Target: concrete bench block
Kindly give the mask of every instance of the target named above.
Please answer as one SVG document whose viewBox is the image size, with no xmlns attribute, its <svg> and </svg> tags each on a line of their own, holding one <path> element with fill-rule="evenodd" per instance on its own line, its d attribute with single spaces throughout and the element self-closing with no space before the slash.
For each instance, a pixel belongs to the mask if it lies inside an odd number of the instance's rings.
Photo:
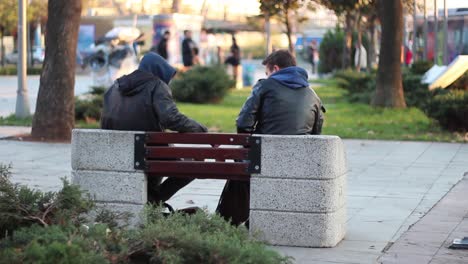
<svg viewBox="0 0 468 264">
<path fill-rule="evenodd" d="M 340 138 L 336 136 L 312 136 L 308 135 L 300 136 L 274 135 L 253 135 L 261 137 L 261 174 L 252 174 L 252 177 L 256 177 L 291 178 L 329 179 L 339 177 L 346 173 L 346 159 L 344 146 Z"/>
<path fill-rule="evenodd" d="M 344 207 L 332 213 L 307 213 L 285 212 L 254 210 L 250 210 L 250 231 L 251 235 L 271 245 L 293 246 L 304 247 L 335 247 L 345 236 L 346 210 Z"/>
<path fill-rule="evenodd" d="M 121 171 L 134 172 L 134 135 L 137 133 L 142 133 L 144 132 L 130 131 L 102 130 L 93 129 L 74 129 L 72 133 L 72 169 L 77 170 L 94 170 L 117 171 Z"/>
<path fill-rule="evenodd" d="M 346 185 L 346 177 L 344 175 L 338 178 L 326 180 L 306 180 L 286 179 L 264 178 L 252 178 L 250 192 L 250 208 L 254 210 L 257 209 L 278 211 L 301 212 L 333 212 L 345 205 Z"/>
<path fill-rule="evenodd" d="M 82 190 L 87 191 L 97 202 L 110 202 L 140 204 L 146 204 L 147 200 L 147 182 L 145 174 L 141 172 L 137 173 L 123 172 L 97 171 L 81 170 L 74 170 L 72 173 L 72 182 L 80 186 Z"/>
</svg>

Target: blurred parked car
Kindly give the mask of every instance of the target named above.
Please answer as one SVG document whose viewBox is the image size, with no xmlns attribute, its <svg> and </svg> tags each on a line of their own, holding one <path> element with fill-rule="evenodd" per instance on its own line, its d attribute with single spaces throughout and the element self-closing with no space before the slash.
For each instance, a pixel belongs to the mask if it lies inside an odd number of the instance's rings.
<svg viewBox="0 0 468 264">
<path fill-rule="evenodd" d="M 45 51 L 43 48 L 39 47 L 33 47 L 33 59 L 35 64 L 42 64 L 44 60 L 44 57 Z M 12 53 L 8 54 L 5 55 L 5 59 L 7 63 L 12 64 L 17 64 L 18 60 L 18 51 L 16 50 L 15 49 Z"/>
</svg>

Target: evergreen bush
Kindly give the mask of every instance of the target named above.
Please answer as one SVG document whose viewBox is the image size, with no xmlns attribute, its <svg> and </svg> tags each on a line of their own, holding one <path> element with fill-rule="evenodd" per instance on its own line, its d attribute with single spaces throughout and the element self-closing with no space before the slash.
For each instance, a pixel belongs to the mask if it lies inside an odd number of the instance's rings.
<svg viewBox="0 0 468 264">
<path fill-rule="evenodd" d="M 78 97 L 77 95 L 75 98 L 75 120 L 95 121 L 99 121 L 100 119 L 103 106 L 103 102 L 104 98 L 103 98 L 106 88 L 98 86 L 92 86 L 91 91 L 83 96 Z"/>
<path fill-rule="evenodd" d="M 351 70 L 345 70 L 341 71 L 337 71 L 334 75 L 338 81 L 338 85 L 342 88 L 348 91 L 347 100 L 351 102 L 356 102 L 369 104 L 373 93 L 375 90 L 375 74 L 371 74 L 363 72 L 358 72 Z"/>
<path fill-rule="evenodd" d="M 170 84 L 172 91 L 175 100 L 183 102 L 198 103 L 217 103 L 225 96 L 230 88 L 234 87 L 235 81 L 230 78 L 223 67 L 215 67 L 197 66 L 187 71 L 179 74 Z"/>
<path fill-rule="evenodd" d="M 416 107 L 422 109 L 424 109 L 427 104 L 433 95 L 431 91 L 429 91 L 427 84 L 422 84 L 421 81 L 422 75 L 414 74 L 411 71 L 403 74 L 402 78 L 405 100 L 408 107 Z"/>
<path fill-rule="evenodd" d="M 103 212 L 93 219 L 83 216 L 95 209 L 94 202 L 77 187 L 64 181 L 64 188 L 57 193 L 51 192 L 45 193 L 9 182 L 10 166 L 0 165 L 0 227 L 2 231 L 0 239 L 0 264 L 33 263 L 97 263 L 239 263 L 291 263 L 291 259 L 267 248 L 264 244 L 250 238 L 246 228 L 233 226 L 218 215 L 209 215 L 202 210 L 190 216 L 178 212 L 165 217 L 160 207 L 147 206 L 143 217 L 144 222 L 140 227 L 131 229 L 115 224 L 119 216 L 111 212 Z"/>
<path fill-rule="evenodd" d="M 464 132 L 468 131 L 468 91 L 452 90 L 453 91 L 442 90 L 437 94 L 430 99 L 427 105 L 424 110 L 428 116 L 433 118 L 437 120 L 442 127 L 451 131 L 457 131 Z"/>
<path fill-rule="evenodd" d="M 338 69 L 342 68 L 342 60 L 343 50 L 344 34 L 343 30 L 337 27 L 333 30 L 328 30 L 325 34 L 320 44 L 319 51 L 319 58 L 320 62 L 318 66 L 318 73 L 328 73 Z"/>
<path fill-rule="evenodd" d="M 411 65 L 410 70 L 411 73 L 417 75 L 423 75 L 435 64 L 431 61 L 419 60 L 421 61 L 416 61 Z"/>
</svg>

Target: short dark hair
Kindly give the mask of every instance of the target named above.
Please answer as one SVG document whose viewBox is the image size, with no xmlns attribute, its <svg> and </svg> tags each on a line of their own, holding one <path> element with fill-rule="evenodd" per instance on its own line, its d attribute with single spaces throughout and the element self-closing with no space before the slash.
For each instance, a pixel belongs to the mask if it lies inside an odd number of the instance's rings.
<svg viewBox="0 0 468 264">
<path fill-rule="evenodd" d="M 169 29 L 168 31 L 167 29 L 164 33 L 164 35 L 169 35 L 170 33 Z"/>
<path fill-rule="evenodd" d="M 273 52 L 269 55 L 263 60 L 262 65 L 264 65 L 269 68 L 267 69 L 272 69 L 274 65 L 277 65 L 280 69 L 292 66 L 296 66 L 296 60 L 294 56 L 287 50 L 278 50 L 274 52 Z"/>
</svg>

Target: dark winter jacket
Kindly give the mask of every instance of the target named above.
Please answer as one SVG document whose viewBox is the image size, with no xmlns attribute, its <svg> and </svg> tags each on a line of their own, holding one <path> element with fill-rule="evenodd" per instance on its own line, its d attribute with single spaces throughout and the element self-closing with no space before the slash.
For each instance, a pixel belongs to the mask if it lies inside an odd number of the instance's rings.
<svg viewBox="0 0 468 264">
<path fill-rule="evenodd" d="M 167 60 L 168 59 L 168 55 L 167 48 L 168 40 L 164 38 L 163 37 L 159 43 L 158 42 L 157 49 L 157 53 L 165 59 Z"/>
<path fill-rule="evenodd" d="M 245 103 L 237 119 L 237 128 L 240 133 L 274 134 L 293 135 L 320 134 L 323 121 L 323 112 L 325 111 L 319 98 L 315 92 L 310 88 L 307 79 L 307 72 L 302 68 L 293 66 L 281 69 L 273 74 L 267 79 L 261 80 L 255 85 L 251 94 Z"/>
<path fill-rule="evenodd" d="M 182 132 L 206 132 L 207 130 L 204 126 L 189 118 L 179 112 L 172 98 L 171 92 L 168 84 L 176 71 L 160 56 L 152 52 L 145 54 L 140 64 L 139 69 L 130 74 L 117 79 L 114 83 L 104 95 L 104 103 L 101 121 L 101 128 L 105 129 L 120 130 L 143 131 L 163 131 L 166 129 Z"/>
<path fill-rule="evenodd" d="M 182 57 L 184 66 L 192 66 L 193 64 L 193 49 L 195 46 L 195 44 L 191 38 L 185 38 L 182 43 Z"/>
</svg>

